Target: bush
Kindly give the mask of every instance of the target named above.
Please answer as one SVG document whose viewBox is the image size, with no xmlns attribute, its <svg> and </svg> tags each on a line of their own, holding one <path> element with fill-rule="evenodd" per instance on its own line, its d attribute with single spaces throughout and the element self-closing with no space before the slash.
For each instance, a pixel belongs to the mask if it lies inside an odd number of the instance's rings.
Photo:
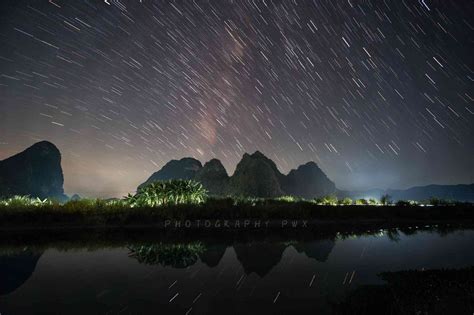
<svg viewBox="0 0 474 315">
<path fill-rule="evenodd" d="M 138 246 L 129 246 L 130 251 L 129 256 L 135 258 L 141 263 L 152 265 L 156 265 L 159 264 L 165 266 L 171 266 L 175 268 L 185 268 L 194 264 L 198 261 L 200 255 L 202 255 L 206 248 L 201 242 L 195 242 L 197 243 L 183 244 L 162 244 L 164 243 L 142 245 Z"/>
<path fill-rule="evenodd" d="M 415 201 L 411 200 L 400 200 L 396 202 L 396 205 L 399 206 L 415 206 L 419 204 Z"/>
<path fill-rule="evenodd" d="M 341 200 L 339 200 L 339 204 L 342 205 L 352 205 L 353 202 L 352 199 L 351 199 L 347 197 Z"/>
<path fill-rule="evenodd" d="M 336 195 L 329 195 L 318 198 L 315 200 L 318 205 L 337 205 L 338 203 L 338 199 Z"/>
<path fill-rule="evenodd" d="M 295 202 L 299 201 L 299 198 L 289 195 L 284 195 L 286 196 L 281 196 L 276 198 L 275 200 L 279 201 L 288 202 Z"/>
<path fill-rule="evenodd" d="M 198 204 L 204 202 L 207 197 L 207 192 L 204 188 L 201 183 L 191 180 L 171 180 L 167 181 L 157 181 L 139 189 L 137 193 L 133 196 L 129 194 L 124 200 L 132 207 L 155 207 L 165 205 L 192 204 Z"/>
<path fill-rule="evenodd" d="M 368 201 L 368 204 L 371 205 L 378 205 L 378 201 L 376 199 L 372 198 L 371 197 Z"/>
<path fill-rule="evenodd" d="M 452 200 L 448 200 L 435 197 L 430 197 L 427 203 L 434 206 L 449 205 L 455 205 L 460 203 Z"/>
</svg>

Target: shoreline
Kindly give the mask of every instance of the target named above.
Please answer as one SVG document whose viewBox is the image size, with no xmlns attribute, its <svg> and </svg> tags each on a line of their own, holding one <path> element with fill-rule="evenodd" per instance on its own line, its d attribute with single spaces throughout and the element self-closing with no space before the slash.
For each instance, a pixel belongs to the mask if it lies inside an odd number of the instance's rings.
<svg viewBox="0 0 474 315">
<path fill-rule="evenodd" d="M 121 230 L 152 230 L 170 232 L 188 231 L 193 233 L 208 232 L 260 230 L 299 230 L 373 228 L 418 225 L 474 224 L 474 205 L 449 205 L 425 207 L 417 206 L 329 206 L 316 205 L 308 202 L 269 202 L 255 205 L 251 204 L 232 205 L 225 200 L 197 205 L 182 205 L 142 208 L 96 206 L 69 208 L 59 206 L 0 208 L 0 233 L 11 231 L 34 231 Z"/>
<path fill-rule="evenodd" d="M 389 238 L 397 239 L 402 235 L 410 236 L 419 233 L 425 232 L 446 235 L 460 231 L 474 230 L 474 222 L 444 221 L 399 221 L 385 222 L 370 220 L 372 221 L 360 221 L 356 224 L 344 224 L 333 222 L 315 222 L 307 228 L 284 229 L 271 227 L 266 229 L 157 229 L 155 225 L 130 225 L 125 227 L 83 226 L 68 227 L 56 226 L 29 228 L 14 227 L 6 229 L 0 229 L 0 251 L 13 252 L 28 250 L 42 251 L 51 248 L 61 249 L 68 248 L 83 248 L 92 249 L 103 248 L 126 247 L 132 244 L 187 244 L 199 242 L 205 244 L 226 244 L 269 243 L 294 241 L 303 242 L 310 242 L 316 240 L 335 240 L 339 238 L 350 238 L 356 236 L 387 234 Z"/>
<path fill-rule="evenodd" d="M 230 220 L 208 219 L 184 220 L 164 220 L 158 223 L 110 224 L 59 224 L 31 225 L 27 224 L 21 225 L 17 224 L 10 226 L 0 226 L 0 232 L 23 231 L 27 232 L 34 231 L 101 230 L 121 230 L 125 231 L 144 230 L 169 231 L 169 232 L 185 230 L 188 231 L 243 231 L 270 230 L 314 230 L 314 228 L 341 228 L 341 229 L 354 227 L 363 228 L 370 228 L 376 226 L 380 226 L 383 228 L 393 228 L 399 226 L 407 226 L 414 225 L 415 227 L 428 225 L 429 226 L 444 225 L 442 226 L 459 225 L 474 226 L 474 220 L 461 220 L 457 219 L 441 220 L 409 219 L 403 219 L 363 219 L 331 220 L 312 219 L 308 220 L 298 219 L 274 219 L 270 220 L 252 219 L 238 219 Z M 186 226 L 186 222 L 191 222 L 191 226 Z M 227 227 L 223 221 L 228 221 Z"/>
</svg>

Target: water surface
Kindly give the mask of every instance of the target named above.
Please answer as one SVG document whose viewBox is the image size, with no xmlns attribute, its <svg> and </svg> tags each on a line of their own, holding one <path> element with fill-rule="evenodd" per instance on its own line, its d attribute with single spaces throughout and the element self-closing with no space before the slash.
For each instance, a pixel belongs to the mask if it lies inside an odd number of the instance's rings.
<svg viewBox="0 0 474 315">
<path fill-rule="evenodd" d="M 7 314 L 223 314 L 259 313 L 263 314 L 304 313 L 331 313 L 332 305 L 342 299 L 347 292 L 363 284 L 383 284 L 377 273 L 410 269 L 460 268 L 474 265 L 474 230 L 460 230 L 445 234 L 429 231 L 419 231 L 415 234 L 382 230 L 372 234 L 343 236 L 336 233 L 310 239 L 296 240 L 268 236 L 252 240 L 225 240 L 165 241 L 153 240 L 119 244 L 102 248 L 83 247 L 66 243 L 41 249 L 18 246 L 0 252 L 0 314 Z"/>
</svg>

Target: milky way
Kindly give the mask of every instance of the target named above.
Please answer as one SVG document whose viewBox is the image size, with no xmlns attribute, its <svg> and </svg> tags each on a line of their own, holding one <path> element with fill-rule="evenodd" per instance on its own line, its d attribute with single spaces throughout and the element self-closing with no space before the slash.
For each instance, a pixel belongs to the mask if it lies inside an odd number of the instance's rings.
<svg viewBox="0 0 474 315">
<path fill-rule="evenodd" d="M 465 183 L 474 181 L 474 154 L 473 55 L 474 5 L 472 1 L 395 0 L 375 1 L 289 1 L 150 1 L 98 1 L 34 1 L 2 0 L 0 26 L 0 158 L 5 158 L 40 140 L 46 139 L 56 144 L 62 152 L 66 192 L 90 196 L 121 196 L 130 191 L 170 159 L 192 156 L 204 162 L 215 157 L 220 159 L 231 174 L 244 152 L 261 151 L 276 162 L 281 172 L 313 159 L 341 189 L 398 188 L 433 183 Z"/>
</svg>

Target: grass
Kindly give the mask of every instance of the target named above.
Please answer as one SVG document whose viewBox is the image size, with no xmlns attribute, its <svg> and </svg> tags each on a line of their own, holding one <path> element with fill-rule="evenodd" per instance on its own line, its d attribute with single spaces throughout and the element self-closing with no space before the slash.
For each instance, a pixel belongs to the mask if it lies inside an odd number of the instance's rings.
<svg viewBox="0 0 474 315">
<path fill-rule="evenodd" d="M 412 201 L 400 201 L 396 204 L 391 203 L 389 195 L 383 196 L 382 201 L 361 199 L 354 201 L 348 198 L 338 200 L 337 196 L 331 195 L 309 200 L 291 196 L 283 196 L 273 199 L 238 197 L 210 198 L 201 184 L 191 180 L 170 180 L 155 182 L 139 189 L 137 193 L 118 200 L 86 199 L 72 200 L 62 204 L 52 200 L 16 196 L 6 199 L 0 200 L 0 226 L 8 227 L 17 226 L 32 226 L 36 227 L 56 225 L 67 226 L 148 225 L 166 220 L 186 220 L 209 219 L 221 220 L 246 219 L 260 219 L 269 220 L 276 219 L 361 220 L 443 220 L 452 219 L 459 220 L 474 219 L 472 204 L 450 202 L 431 197 L 431 207 L 423 207 Z"/>
<path fill-rule="evenodd" d="M 136 204 L 132 206 L 127 200 L 115 200 L 109 201 L 98 199 L 84 199 L 72 201 L 62 204 L 46 200 L 29 199 L 24 197 L 16 197 L 0 202 L 0 226 L 13 226 L 86 225 L 116 225 L 151 224 L 170 219 L 180 220 L 213 219 L 294 219 L 345 220 L 440 220 L 474 220 L 474 212 L 471 204 L 449 204 L 425 207 L 410 204 L 402 205 L 376 206 L 367 204 L 363 205 L 322 205 L 313 200 L 291 199 L 287 197 L 276 199 L 244 198 L 209 198 L 199 203 L 167 203 L 156 206 L 149 206 Z"/>
</svg>

